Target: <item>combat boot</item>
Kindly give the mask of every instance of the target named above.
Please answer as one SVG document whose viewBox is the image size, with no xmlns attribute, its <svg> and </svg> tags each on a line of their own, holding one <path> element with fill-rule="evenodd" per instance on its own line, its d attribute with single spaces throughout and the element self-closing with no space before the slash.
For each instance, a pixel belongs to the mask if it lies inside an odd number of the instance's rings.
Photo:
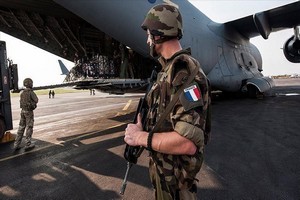
<svg viewBox="0 0 300 200">
<path fill-rule="evenodd" d="M 30 145 L 26 145 L 24 149 L 26 151 L 32 150 L 35 146 L 34 144 L 28 144 Z"/>
<path fill-rule="evenodd" d="M 16 151 L 22 148 L 18 145 L 14 145 L 13 150 Z"/>
</svg>

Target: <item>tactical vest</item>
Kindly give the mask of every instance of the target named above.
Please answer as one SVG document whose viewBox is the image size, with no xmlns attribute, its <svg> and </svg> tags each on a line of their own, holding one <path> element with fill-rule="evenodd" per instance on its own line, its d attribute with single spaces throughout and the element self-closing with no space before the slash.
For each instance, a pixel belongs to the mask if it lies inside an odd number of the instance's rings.
<svg viewBox="0 0 300 200">
<path fill-rule="evenodd" d="M 204 81 L 208 88 L 201 88 L 203 101 L 202 116 L 201 118 L 207 120 L 202 122 L 202 128 L 205 133 L 205 144 L 209 140 L 211 129 L 211 96 L 209 80 L 206 77 L 198 62 L 190 56 L 188 52 L 183 50 L 176 54 L 175 53 L 175 57 L 168 62 L 160 61 L 163 67 L 162 71 L 158 73 L 156 83 L 154 83 L 148 94 L 146 99 L 148 104 L 149 110 L 147 117 L 148 120 L 146 124 L 146 131 L 151 131 L 161 115 L 165 110 L 172 98 L 172 96 L 187 79 L 190 73 L 195 67 L 199 68 L 199 71 L 195 78 L 196 82 Z M 164 122 L 160 129 L 161 132 L 168 131 L 172 131 L 174 127 L 174 124 L 172 124 L 171 115 L 175 113 L 171 111 L 170 117 L 164 120 Z M 193 103 L 189 103 L 192 105 L 185 105 L 186 108 L 193 107 Z M 183 102 L 178 102 L 174 107 Z M 199 84 L 200 88 L 204 84 Z"/>
<path fill-rule="evenodd" d="M 208 107 L 210 104 L 209 88 L 206 88 L 208 84 L 207 79 L 198 62 L 185 51 L 181 51 L 174 55 L 173 58 L 166 62 L 160 61 L 163 67 L 162 71 L 158 74 L 156 83 L 152 87 L 147 96 L 147 102 L 149 107 L 148 118 L 146 129 L 147 131 L 151 131 L 161 115 L 165 110 L 172 97 L 184 82 L 195 67 L 199 68 L 199 71 L 194 80 L 199 83 L 202 91 L 203 102 L 203 106 L 198 108 L 200 113 L 202 122 L 200 122 L 204 133 L 204 138 L 206 134 L 206 129 L 210 134 L 210 124 L 206 123 L 205 119 L 207 119 L 208 111 Z M 195 156 L 181 155 L 168 155 L 157 152 L 153 152 L 151 157 L 156 164 L 157 172 L 162 180 L 164 180 L 168 185 L 178 187 L 177 189 L 190 188 L 194 181 L 196 175 L 199 171 L 201 167 L 203 159 L 201 152 L 197 152 Z M 162 132 L 173 131 L 175 123 L 172 119 L 172 117 L 176 112 L 177 107 L 181 107 L 178 109 L 186 109 L 193 108 L 193 105 L 184 105 L 185 108 L 182 108 L 182 101 L 177 101 L 172 112 L 170 114 L 164 121 L 163 125 L 160 127 L 158 132 Z"/>
<path fill-rule="evenodd" d="M 35 109 L 37 106 L 37 102 L 36 102 L 32 99 L 32 95 L 33 91 L 30 89 L 26 89 L 21 93 L 20 98 L 20 108 L 27 111 L 31 111 Z"/>
</svg>

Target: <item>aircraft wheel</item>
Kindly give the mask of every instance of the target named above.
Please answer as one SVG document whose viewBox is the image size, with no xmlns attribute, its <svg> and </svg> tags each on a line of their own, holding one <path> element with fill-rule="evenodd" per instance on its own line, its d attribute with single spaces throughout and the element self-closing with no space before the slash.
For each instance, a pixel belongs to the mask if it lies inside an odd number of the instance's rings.
<svg viewBox="0 0 300 200">
<path fill-rule="evenodd" d="M 264 94 L 259 91 L 258 88 L 252 85 L 248 85 L 247 90 L 248 88 L 248 95 L 250 98 L 263 99 L 264 95 Z"/>
<path fill-rule="evenodd" d="M 259 93 L 258 87 L 257 89 L 256 87 L 252 85 L 248 85 L 247 88 L 248 92 L 248 96 L 251 98 L 256 98 Z"/>
<path fill-rule="evenodd" d="M 0 138 L 1 140 L 4 134 L 6 129 L 4 120 L 2 119 L 0 119 Z"/>
</svg>

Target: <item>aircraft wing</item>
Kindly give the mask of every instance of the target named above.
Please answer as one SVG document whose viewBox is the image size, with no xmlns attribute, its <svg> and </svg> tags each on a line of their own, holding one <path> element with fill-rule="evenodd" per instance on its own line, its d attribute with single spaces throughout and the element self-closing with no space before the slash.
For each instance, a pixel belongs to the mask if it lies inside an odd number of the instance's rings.
<svg viewBox="0 0 300 200">
<path fill-rule="evenodd" d="M 88 79 L 84 80 L 72 81 L 66 83 L 50 85 L 43 86 L 33 87 L 33 90 L 38 90 L 53 89 L 63 87 L 71 87 L 78 90 L 92 89 L 96 89 L 102 92 L 114 94 L 135 93 L 144 93 L 147 88 L 149 84 L 148 80 L 138 79 Z M 18 92 L 23 89 L 21 89 L 16 92 Z"/>
<path fill-rule="evenodd" d="M 225 23 L 225 26 L 231 26 L 236 29 L 244 36 L 248 38 L 255 37 L 261 35 L 265 39 L 267 39 L 270 33 L 273 32 L 288 28 L 292 28 L 300 25 L 300 1 L 298 1 L 293 3 L 272 9 L 254 14 L 249 16 L 232 21 Z"/>
</svg>

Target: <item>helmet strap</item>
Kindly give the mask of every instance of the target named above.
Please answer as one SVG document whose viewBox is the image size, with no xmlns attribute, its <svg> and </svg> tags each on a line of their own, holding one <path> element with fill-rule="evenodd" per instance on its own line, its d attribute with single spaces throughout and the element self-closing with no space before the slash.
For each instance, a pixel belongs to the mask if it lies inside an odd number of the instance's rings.
<svg viewBox="0 0 300 200">
<path fill-rule="evenodd" d="M 177 37 L 170 37 L 162 36 L 158 36 L 160 37 L 159 39 L 155 39 L 155 35 L 151 34 L 151 37 L 152 43 L 150 47 L 150 55 L 154 58 L 158 56 L 158 54 L 155 49 L 155 45 L 157 44 L 161 44 L 162 43 L 170 40 L 175 38 Z"/>
<path fill-rule="evenodd" d="M 150 56 L 154 58 L 158 56 L 158 55 L 155 49 L 155 45 L 158 44 L 155 39 L 155 36 L 152 34 L 150 34 L 152 42 L 150 46 Z"/>
<path fill-rule="evenodd" d="M 150 56 L 152 56 L 154 58 L 158 56 L 158 55 L 155 49 L 155 45 L 153 42 L 150 47 Z"/>
<path fill-rule="evenodd" d="M 152 36 L 152 40 L 154 44 L 161 44 L 162 43 L 170 40 L 175 38 L 177 37 L 172 37 L 160 36 L 160 38 L 159 39 L 155 39 L 153 34 Z"/>
</svg>

